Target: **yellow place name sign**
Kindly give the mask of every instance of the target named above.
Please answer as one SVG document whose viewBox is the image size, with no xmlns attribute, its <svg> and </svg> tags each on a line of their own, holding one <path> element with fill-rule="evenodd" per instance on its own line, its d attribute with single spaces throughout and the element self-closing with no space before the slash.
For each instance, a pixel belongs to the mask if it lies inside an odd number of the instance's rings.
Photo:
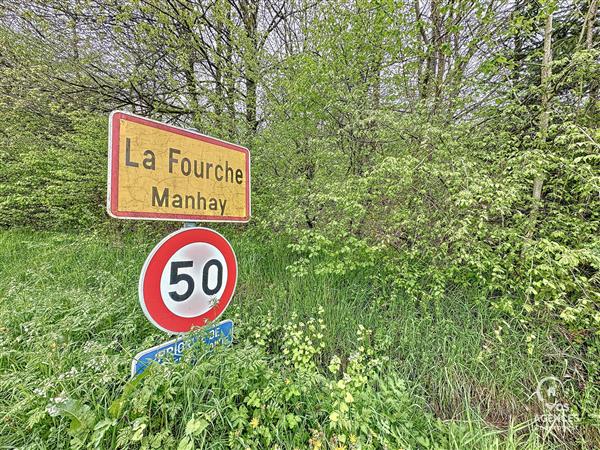
<svg viewBox="0 0 600 450">
<path fill-rule="evenodd" d="M 116 110 L 109 117 L 109 158 L 107 208 L 110 215 L 117 218 L 177 220 L 182 221 L 217 221 L 247 222 L 250 217 L 250 155 L 247 148 L 194 132 Z"/>
</svg>

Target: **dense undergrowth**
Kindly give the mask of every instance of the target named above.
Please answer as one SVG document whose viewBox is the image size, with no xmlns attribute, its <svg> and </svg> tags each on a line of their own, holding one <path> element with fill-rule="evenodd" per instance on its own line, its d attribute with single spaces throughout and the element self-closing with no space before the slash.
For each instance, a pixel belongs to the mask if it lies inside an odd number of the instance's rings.
<svg viewBox="0 0 600 450">
<path fill-rule="evenodd" d="M 273 447 L 478 448 L 555 446 L 600 447 L 600 64 L 597 1 L 376 0 L 143 0 L 6 0 L 0 9 L 0 337 L 0 446 L 61 448 L 70 446 L 123 447 Z M 118 223 L 106 215 L 107 115 L 117 108 L 248 146 L 252 156 L 252 219 L 249 225 L 223 228 L 240 256 L 241 279 L 229 316 L 236 320 L 236 341 L 231 349 L 201 358 L 193 368 L 184 364 L 154 371 L 136 384 L 127 384 L 128 363 L 136 352 L 166 339 L 142 318 L 134 291 L 143 258 L 172 225 Z M 538 398 L 539 383 L 553 398 Z"/>
<path fill-rule="evenodd" d="M 257 237 L 227 229 L 239 258 L 240 278 L 234 301 L 225 316 L 235 321 L 235 344 L 209 355 L 200 347 L 186 362 L 158 367 L 129 382 L 129 365 L 134 354 L 168 338 L 148 324 L 138 305 L 135 286 L 142 261 L 161 233 L 142 228 L 133 234 L 108 233 L 72 234 L 7 231 L 0 235 L 1 308 L 0 445 L 27 448 L 421 448 L 539 448 L 557 446 L 593 446 L 596 438 L 589 406 L 572 383 L 566 383 L 563 394 L 577 420 L 569 430 L 537 426 L 535 420 L 544 411 L 534 395 L 537 380 L 548 375 L 563 377 L 566 367 L 541 329 L 534 340 L 503 321 L 501 315 L 468 300 L 470 292 L 449 292 L 435 307 L 419 305 L 397 291 L 387 291 L 368 271 L 344 276 L 312 273 L 296 279 L 285 270 L 295 259 L 284 241 L 260 242 Z"/>
</svg>

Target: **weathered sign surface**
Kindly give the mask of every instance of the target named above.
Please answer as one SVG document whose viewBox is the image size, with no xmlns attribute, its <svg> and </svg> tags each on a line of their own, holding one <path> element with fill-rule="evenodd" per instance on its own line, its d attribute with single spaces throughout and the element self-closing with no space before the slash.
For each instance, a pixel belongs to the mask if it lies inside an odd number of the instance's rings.
<svg viewBox="0 0 600 450">
<path fill-rule="evenodd" d="M 195 336 L 190 338 L 180 337 L 162 344 L 145 350 L 139 353 L 133 358 L 131 366 L 131 373 L 132 377 L 140 374 L 153 362 L 160 364 L 170 359 L 178 363 L 187 350 L 197 343 L 199 337 Z M 231 343 L 233 339 L 233 322 L 230 320 L 225 320 L 207 330 L 205 334 L 202 338 L 203 342 L 211 347 L 225 343 Z"/>
<path fill-rule="evenodd" d="M 221 221 L 244 222 L 250 219 L 250 155 L 247 148 L 197 133 L 116 110 L 109 117 L 109 154 L 107 210 L 115 218 L 193 221 Z"/>
<path fill-rule="evenodd" d="M 197 227 L 180 229 L 164 238 L 152 251 L 147 258 L 141 272 L 139 284 L 139 296 L 140 304 L 147 318 L 157 327 L 165 332 L 175 334 L 188 332 L 195 327 L 201 327 L 218 319 L 229 304 L 234 293 L 237 280 L 237 261 L 231 245 L 222 235 L 210 229 Z"/>
</svg>

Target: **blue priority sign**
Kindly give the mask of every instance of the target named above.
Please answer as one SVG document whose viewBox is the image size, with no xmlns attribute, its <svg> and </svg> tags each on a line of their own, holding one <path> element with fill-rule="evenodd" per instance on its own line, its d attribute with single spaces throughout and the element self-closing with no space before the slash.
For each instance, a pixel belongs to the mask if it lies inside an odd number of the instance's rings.
<svg viewBox="0 0 600 450">
<path fill-rule="evenodd" d="M 152 362 L 160 363 L 173 359 L 176 363 L 180 360 L 186 350 L 192 347 L 201 337 L 205 344 L 211 347 L 224 343 L 231 343 L 233 338 L 233 322 L 230 320 L 225 320 L 209 328 L 204 336 L 190 336 L 178 338 L 148 349 L 137 354 L 133 359 L 131 367 L 131 376 L 134 377 L 144 371 Z"/>
</svg>

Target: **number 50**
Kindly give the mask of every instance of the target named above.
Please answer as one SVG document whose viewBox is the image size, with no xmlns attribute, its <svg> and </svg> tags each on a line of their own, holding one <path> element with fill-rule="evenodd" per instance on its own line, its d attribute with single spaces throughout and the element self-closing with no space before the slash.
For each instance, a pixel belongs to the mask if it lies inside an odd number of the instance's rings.
<svg viewBox="0 0 600 450">
<path fill-rule="evenodd" d="M 175 291 L 170 291 L 169 294 L 173 300 L 179 302 L 187 300 L 192 294 L 195 288 L 195 281 L 192 275 L 184 273 L 178 273 L 181 268 L 193 268 L 194 261 L 178 261 L 171 263 L 170 278 L 169 285 L 175 285 L 181 282 L 186 283 L 186 289 L 184 293 L 180 294 Z M 205 263 L 202 269 L 201 286 L 202 292 L 207 296 L 215 295 L 221 288 L 223 280 L 223 267 L 221 262 L 216 259 L 211 259 Z M 212 288 L 208 287 L 209 271 L 214 266 L 217 271 L 217 278 L 216 285 Z"/>
</svg>

